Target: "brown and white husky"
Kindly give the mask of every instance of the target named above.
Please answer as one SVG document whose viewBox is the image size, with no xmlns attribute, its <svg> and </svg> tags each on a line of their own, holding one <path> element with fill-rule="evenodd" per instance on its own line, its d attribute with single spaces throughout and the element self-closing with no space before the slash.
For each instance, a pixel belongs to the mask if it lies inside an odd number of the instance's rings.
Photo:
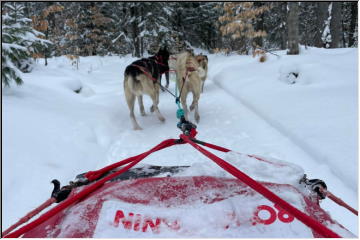
<svg viewBox="0 0 360 240">
<path fill-rule="evenodd" d="M 141 115 L 146 116 L 143 103 L 143 94 L 149 95 L 151 97 L 153 104 L 150 109 L 151 112 L 155 112 L 159 120 L 163 122 L 165 121 L 165 119 L 160 112 L 158 108 L 159 100 L 160 80 L 162 74 L 169 71 L 168 61 L 170 53 L 166 49 L 160 49 L 156 55 L 148 58 L 139 59 L 126 67 L 124 75 L 124 91 L 126 99 L 130 112 L 130 117 L 134 130 L 140 130 L 142 129 L 137 122 L 134 113 L 134 109 L 135 99 L 137 98 L 139 104 Z"/>
</svg>

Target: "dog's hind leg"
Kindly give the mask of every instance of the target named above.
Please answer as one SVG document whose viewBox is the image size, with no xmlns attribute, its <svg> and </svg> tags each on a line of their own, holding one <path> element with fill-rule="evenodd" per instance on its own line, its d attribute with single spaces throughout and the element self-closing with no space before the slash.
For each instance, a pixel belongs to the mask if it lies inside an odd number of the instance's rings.
<svg viewBox="0 0 360 240">
<path fill-rule="evenodd" d="M 187 94 L 188 93 L 182 93 L 181 95 L 181 99 L 180 99 L 184 112 L 185 119 L 188 120 L 188 111 L 189 113 L 186 102 Z"/>
<path fill-rule="evenodd" d="M 144 96 L 140 95 L 138 96 L 137 97 L 139 106 L 141 115 L 143 116 L 147 116 L 146 115 L 144 108 L 143 101 L 143 97 Z"/>
<path fill-rule="evenodd" d="M 166 81 L 166 86 L 164 87 L 169 88 L 169 72 L 167 72 L 165 73 Z"/>
<path fill-rule="evenodd" d="M 198 106 L 198 101 L 195 106 L 195 111 L 194 116 L 197 123 L 199 123 L 200 119 L 199 111 Z"/>
<path fill-rule="evenodd" d="M 153 102 L 153 104 L 151 108 L 155 113 L 160 121 L 163 122 L 165 121 L 165 119 L 160 112 L 158 108 L 159 98 L 158 94 L 154 93 L 150 94 L 150 96 Z"/>
<path fill-rule="evenodd" d="M 126 99 L 130 112 L 130 118 L 132 122 L 133 128 L 135 130 L 142 130 L 142 129 L 137 122 L 134 114 L 135 96 L 131 91 L 127 85 L 128 85 L 128 81 L 126 81 L 124 87 L 125 85 L 125 95 Z M 131 81 L 130 78 L 129 80 Z"/>
<path fill-rule="evenodd" d="M 158 106 L 159 102 L 159 94 L 155 94 L 157 93 L 153 94 L 156 96 L 156 102 L 155 100 L 156 104 L 157 105 L 153 104 L 150 108 L 150 111 L 153 112 L 155 111 L 155 106 Z M 159 91 L 156 87 L 154 88 L 158 90 L 156 90 L 154 91 Z M 150 95 L 151 97 L 151 94 Z"/>
<path fill-rule="evenodd" d="M 195 94 L 193 94 L 193 101 L 190 107 L 190 111 L 191 111 L 195 110 L 194 115 L 196 122 L 198 123 L 200 119 L 198 107 L 198 103 L 199 99 L 200 96 L 195 96 Z"/>
</svg>

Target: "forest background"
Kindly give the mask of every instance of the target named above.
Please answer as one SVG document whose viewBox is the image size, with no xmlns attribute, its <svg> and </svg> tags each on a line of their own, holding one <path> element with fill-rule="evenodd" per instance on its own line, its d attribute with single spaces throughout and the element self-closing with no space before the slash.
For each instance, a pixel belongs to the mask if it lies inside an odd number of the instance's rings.
<svg viewBox="0 0 360 240">
<path fill-rule="evenodd" d="M 174 54 L 190 47 L 205 49 L 210 53 L 219 52 L 243 54 L 250 54 L 256 48 L 262 48 L 269 51 L 277 49 L 289 49 L 288 54 L 299 54 L 299 45 L 324 48 L 357 47 L 357 2 L 6 2 L 2 2 L 2 72 L 3 85 L 9 85 L 10 80 L 15 80 L 18 84 L 22 83 L 20 72 L 29 72 L 34 61 L 38 58 L 45 58 L 45 65 L 50 57 L 63 55 L 82 56 L 130 55 L 140 57 L 155 53 L 160 46 L 167 46 Z"/>
</svg>

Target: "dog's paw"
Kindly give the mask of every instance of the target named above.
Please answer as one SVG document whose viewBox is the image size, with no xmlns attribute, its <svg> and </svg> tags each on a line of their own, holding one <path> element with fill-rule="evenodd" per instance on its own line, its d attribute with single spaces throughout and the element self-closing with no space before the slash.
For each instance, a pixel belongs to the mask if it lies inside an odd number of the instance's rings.
<svg viewBox="0 0 360 240">
<path fill-rule="evenodd" d="M 200 120 L 200 118 L 199 114 L 195 114 L 195 120 L 198 124 Z"/>
<path fill-rule="evenodd" d="M 135 128 L 134 126 L 134 130 L 143 130 L 140 126 L 136 126 Z"/>
<path fill-rule="evenodd" d="M 163 117 L 159 117 L 159 119 L 161 122 L 165 122 L 165 118 Z"/>
<path fill-rule="evenodd" d="M 146 113 L 145 112 L 141 112 L 141 116 L 146 116 Z"/>
</svg>

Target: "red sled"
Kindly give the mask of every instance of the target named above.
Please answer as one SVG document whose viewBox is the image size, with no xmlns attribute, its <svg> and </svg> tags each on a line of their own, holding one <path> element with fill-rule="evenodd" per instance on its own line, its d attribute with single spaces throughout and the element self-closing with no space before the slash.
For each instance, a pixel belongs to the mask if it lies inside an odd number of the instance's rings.
<svg viewBox="0 0 360 240">
<path fill-rule="evenodd" d="M 85 199 L 73 206 L 60 212 L 37 227 L 22 236 L 26 238 L 120 238 L 176 237 L 181 238 L 221 237 L 262 238 L 304 238 L 323 237 L 277 205 L 264 198 L 239 180 L 204 176 L 196 177 L 178 177 L 144 178 L 106 183 L 101 189 L 94 192 Z M 308 197 L 304 195 L 291 185 L 267 183 L 261 183 L 267 188 L 283 196 L 295 206 L 343 237 L 356 237 L 340 225 L 331 219 L 329 215 Z"/>
</svg>

